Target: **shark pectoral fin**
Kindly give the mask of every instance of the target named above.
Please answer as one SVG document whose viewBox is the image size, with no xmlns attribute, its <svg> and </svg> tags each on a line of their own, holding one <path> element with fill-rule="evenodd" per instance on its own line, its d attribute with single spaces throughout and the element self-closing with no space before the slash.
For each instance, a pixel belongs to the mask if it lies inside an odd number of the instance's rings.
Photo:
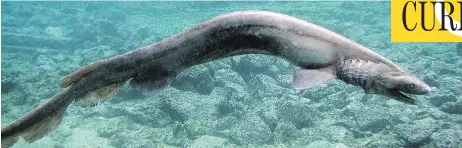
<svg viewBox="0 0 462 148">
<path fill-rule="evenodd" d="M 105 86 L 90 92 L 86 94 L 81 97 L 77 98 L 74 103 L 79 106 L 84 107 L 91 107 L 95 106 L 112 98 L 118 92 L 125 82 L 122 83 Z"/>
<path fill-rule="evenodd" d="M 324 69 L 300 69 L 294 73 L 293 80 L 293 85 L 295 89 L 305 89 L 313 87 L 321 84 L 331 79 L 336 78 L 336 76 L 332 73 Z"/>
<path fill-rule="evenodd" d="M 166 88 L 170 85 L 173 80 L 175 76 L 175 74 L 161 74 L 157 75 L 153 74 L 144 74 L 146 75 L 141 75 L 130 80 L 130 86 L 136 90 L 146 95 L 147 94 L 152 95 L 157 93 Z"/>
<path fill-rule="evenodd" d="M 365 90 L 367 89 L 363 90 L 365 91 L 365 93 L 361 99 L 359 100 L 362 102 L 367 102 L 372 96 L 372 95 L 369 90 Z"/>
<path fill-rule="evenodd" d="M 372 94 L 374 93 L 370 90 L 372 89 L 367 88 L 363 88 L 363 90 L 366 96 L 367 95 Z"/>
</svg>

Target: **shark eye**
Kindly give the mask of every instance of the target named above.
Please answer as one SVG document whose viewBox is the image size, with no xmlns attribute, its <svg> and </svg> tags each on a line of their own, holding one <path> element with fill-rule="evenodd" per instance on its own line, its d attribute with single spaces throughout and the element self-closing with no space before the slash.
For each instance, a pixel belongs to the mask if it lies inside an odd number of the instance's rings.
<svg viewBox="0 0 462 148">
<path fill-rule="evenodd" d="M 409 84 L 408 87 L 408 89 L 414 89 L 415 88 L 415 84 Z"/>
</svg>

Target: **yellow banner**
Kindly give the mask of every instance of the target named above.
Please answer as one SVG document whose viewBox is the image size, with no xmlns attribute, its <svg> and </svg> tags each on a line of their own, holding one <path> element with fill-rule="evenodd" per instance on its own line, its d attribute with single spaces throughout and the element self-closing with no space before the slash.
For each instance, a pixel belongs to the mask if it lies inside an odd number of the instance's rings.
<svg viewBox="0 0 462 148">
<path fill-rule="evenodd" d="M 462 0 L 457 1 L 455 0 L 424 0 L 420 1 L 398 0 L 391 0 L 391 38 L 392 42 L 462 42 L 462 29 L 461 20 Z"/>
</svg>

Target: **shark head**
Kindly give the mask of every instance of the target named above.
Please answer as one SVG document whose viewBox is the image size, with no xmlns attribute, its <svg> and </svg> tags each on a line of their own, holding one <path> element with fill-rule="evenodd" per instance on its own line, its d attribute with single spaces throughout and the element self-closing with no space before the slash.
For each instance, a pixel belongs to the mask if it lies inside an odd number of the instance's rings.
<svg viewBox="0 0 462 148">
<path fill-rule="evenodd" d="M 415 100 L 408 96 L 403 93 L 419 95 L 428 94 L 432 89 L 424 82 L 415 76 L 411 74 L 404 72 L 389 72 L 379 75 L 375 81 L 373 89 L 375 89 L 377 93 L 390 97 L 396 100 L 401 101 L 406 103 L 415 104 Z"/>
</svg>

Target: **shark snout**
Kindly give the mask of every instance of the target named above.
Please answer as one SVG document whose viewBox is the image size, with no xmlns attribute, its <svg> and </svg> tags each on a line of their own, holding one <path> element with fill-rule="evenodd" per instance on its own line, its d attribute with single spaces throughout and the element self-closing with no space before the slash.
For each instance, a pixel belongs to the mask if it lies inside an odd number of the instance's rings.
<svg viewBox="0 0 462 148">
<path fill-rule="evenodd" d="M 419 87 L 414 90 L 413 94 L 420 95 L 422 95 L 430 93 L 432 90 L 430 86 L 425 83 L 421 83 Z"/>
<path fill-rule="evenodd" d="M 427 94 L 431 92 L 432 91 L 431 87 L 425 84 L 422 91 L 422 94 Z"/>
</svg>

